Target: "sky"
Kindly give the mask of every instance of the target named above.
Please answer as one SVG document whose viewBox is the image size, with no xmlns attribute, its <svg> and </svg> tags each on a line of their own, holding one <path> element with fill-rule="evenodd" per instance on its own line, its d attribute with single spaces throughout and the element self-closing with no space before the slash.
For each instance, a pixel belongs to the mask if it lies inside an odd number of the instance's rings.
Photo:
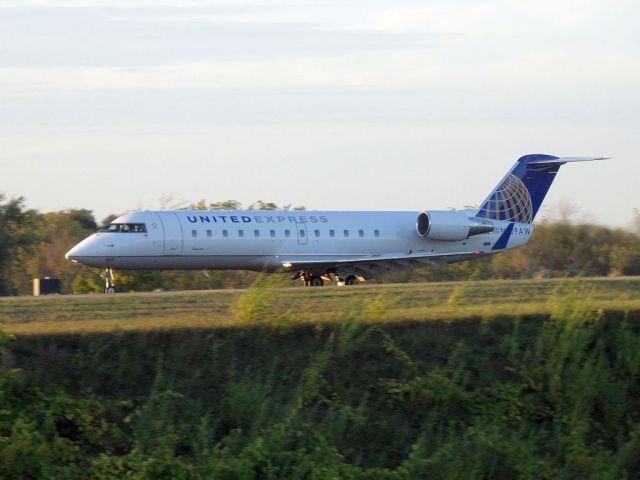
<svg viewBox="0 0 640 480">
<path fill-rule="evenodd" d="M 310 0 L 0 0 L 0 192 L 10 197 L 25 196 L 27 206 L 44 212 L 81 207 L 92 210 L 98 219 L 132 210 L 182 207 L 200 201 L 239 200 L 246 205 L 259 200 L 320 210 L 412 210 L 458 208 L 480 204 L 520 155 L 542 153 L 564 156 L 609 156 L 612 160 L 563 166 L 543 206 L 543 215 L 554 217 L 569 205 L 574 219 L 618 227 L 627 227 L 640 203 L 640 28 L 640 2 L 627 0 L 494 0 L 488 1 Z"/>
</svg>

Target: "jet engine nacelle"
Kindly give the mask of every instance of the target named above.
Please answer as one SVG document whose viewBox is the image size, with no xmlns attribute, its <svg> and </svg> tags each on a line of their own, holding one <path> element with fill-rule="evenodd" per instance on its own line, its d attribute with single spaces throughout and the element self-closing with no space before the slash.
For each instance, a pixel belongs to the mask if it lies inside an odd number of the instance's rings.
<svg viewBox="0 0 640 480">
<path fill-rule="evenodd" d="M 459 211 L 423 211 L 418 216 L 416 225 L 417 233 L 422 237 L 434 240 L 447 241 L 461 241 L 475 235 L 492 232 L 494 228 L 493 224 L 487 220 L 469 216 L 467 212 Z"/>
</svg>

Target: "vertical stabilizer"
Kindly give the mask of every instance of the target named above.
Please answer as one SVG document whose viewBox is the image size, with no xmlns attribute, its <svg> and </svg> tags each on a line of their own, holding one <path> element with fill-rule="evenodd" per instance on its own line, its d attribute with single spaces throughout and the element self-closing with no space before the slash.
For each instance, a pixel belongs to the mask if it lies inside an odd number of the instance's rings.
<svg viewBox="0 0 640 480">
<path fill-rule="evenodd" d="M 510 221 L 520 223 L 532 223 L 560 167 L 565 163 L 581 161 L 601 160 L 605 157 L 559 157 L 541 154 L 532 154 L 521 157 L 483 203 L 476 215 L 481 218 Z"/>
</svg>

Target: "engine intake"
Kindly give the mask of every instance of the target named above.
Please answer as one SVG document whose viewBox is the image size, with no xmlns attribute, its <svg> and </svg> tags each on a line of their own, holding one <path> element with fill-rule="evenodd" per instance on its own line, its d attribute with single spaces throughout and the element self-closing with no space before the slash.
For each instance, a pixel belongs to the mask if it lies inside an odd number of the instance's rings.
<svg viewBox="0 0 640 480">
<path fill-rule="evenodd" d="M 428 238 L 433 240 L 448 241 L 459 241 L 467 239 L 471 236 L 488 233 L 494 230 L 494 225 L 490 221 L 476 217 L 469 217 L 468 213 L 460 211 L 423 211 L 418 216 L 416 226 L 417 233 L 422 237 Z"/>
</svg>

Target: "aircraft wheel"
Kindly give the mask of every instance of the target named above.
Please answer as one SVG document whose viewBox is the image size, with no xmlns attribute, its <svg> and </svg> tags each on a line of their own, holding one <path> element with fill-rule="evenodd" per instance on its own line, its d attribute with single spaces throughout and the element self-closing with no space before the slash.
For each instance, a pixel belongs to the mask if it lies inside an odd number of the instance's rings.
<svg viewBox="0 0 640 480">
<path fill-rule="evenodd" d="M 113 287 L 107 287 L 109 288 L 105 288 L 105 293 L 108 294 L 115 294 L 116 292 L 115 288 Z"/>
<path fill-rule="evenodd" d="M 319 276 L 312 276 L 310 280 L 310 285 L 313 287 L 321 287 L 325 284 L 324 283 L 323 279 Z"/>
<path fill-rule="evenodd" d="M 348 286 L 354 285 L 357 283 L 357 279 L 355 275 L 350 275 L 344 280 L 344 284 Z"/>
</svg>

